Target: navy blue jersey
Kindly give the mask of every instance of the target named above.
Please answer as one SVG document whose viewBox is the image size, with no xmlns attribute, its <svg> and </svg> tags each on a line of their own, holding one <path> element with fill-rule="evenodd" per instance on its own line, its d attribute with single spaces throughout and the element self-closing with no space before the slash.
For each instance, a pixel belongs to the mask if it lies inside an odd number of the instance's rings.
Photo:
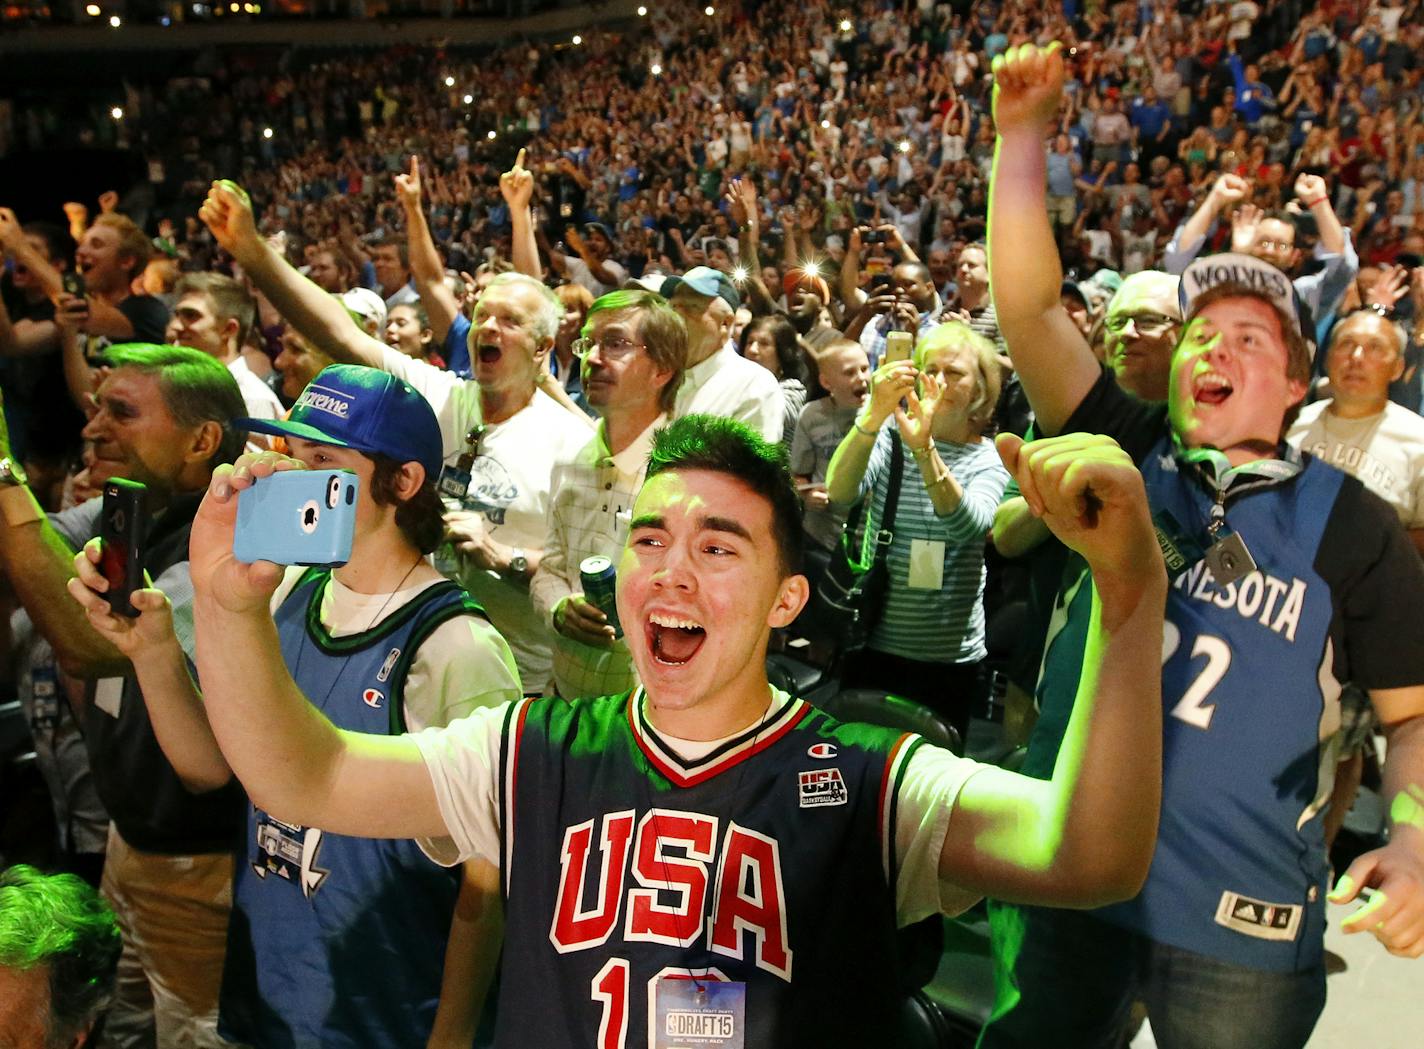
<svg viewBox="0 0 1424 1049">
<path fill-rule="evenodd" d="M 909 946 L 896 932 L 894 828 L 896 789 L 919 738 L 861 725 L 844 726 L 799 700 L 790 701 L 753 728 L 696 762 L 684 762 L 660 741 L 643 718 L 640 693 L 572 702 L 527 700 L 509 708 L 502 736 L 500 806 L 507 931 L 501 977 L 497 1044 L 522 1047 L 647 1046 L 653 995 L 660 979 L 731 980 L 746 984 L 746 1046 L 865 1046 L 893 1031 L 904 992 L 901 976 Z"/>
<path fill-rule="evenodd" d="M 264 1049 L 319 1046 L 361 1049 L 424 1048 L 438 1004 L 445 948 L 461 875 L 432 863 L 412 841 L 354 838 L 289 824 L 249 805 L 246 859 L 238 865 L 221 1005 L 223 1036 Z M 313 570 L 306 574 L 275 613 L 285 661 L 304 694 L 340 729 L 381 735 L 405 732 L 402 696 L 406 675 L 420 643 L 450 617 L 482 614 L 464 591 L 449 582 L 432 585 L 368 632 L 334 638 L 322 626 L 319 613 L 330 572 Z"/>
<path fill-rule="evenodd" d="M 1412 637 L 1424 599 L 1424 573 L 1388 508 L 1348 476 L 1308 457 L 1296 477 L 1274 482 L 1252 479 L 1229 490 L 1225 505 L 1229 526 L 1243 538 L 1259 569 L 1231 585 L 1218 584 L 1202 561 L 1175 578 L 1168 597 L 1163 652 L 1164 788 L 1159 840 L 1146 887 L 1136 899 L 1104 909 L 1101 916 L 1162 942 L 1258 969 L 1292 972 L 1317 966 L 1322 952 L 1327 869 L 1320 815 L 1330 790 L 1336 755 L 1329 742 L 1339 724 L 1340 683 L 1348 679 L 1376 689 L 1424 682 L 1424 660 Z M 1141 468 L 1154 514 L 1164 510 L 1184 529 L 1204 538 L 1213 497 L 1191 466 L 1176 459 L 1161 409 L 1139 407 L 1100 385 L 1086 400 L 1067 429 L 1102 429 L 1121 441 Z M 1076 692 L 1090 603 L 1086 577 L 1060 595 L 1039 689 L 1042 716 L 1023 771 L 1040 777 L 1050 774 Z"/>
</svg>

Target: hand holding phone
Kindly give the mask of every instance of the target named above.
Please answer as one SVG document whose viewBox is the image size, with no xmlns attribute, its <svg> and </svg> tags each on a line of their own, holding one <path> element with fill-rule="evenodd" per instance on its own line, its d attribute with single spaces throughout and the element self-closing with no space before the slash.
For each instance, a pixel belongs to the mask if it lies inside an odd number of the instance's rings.
<svg viewBox="0 0 1424 1049">
<path fill-rule="evenodd" d="M 883 359 L 887 363 L 910 360 L 912 355 L 914 339 L 913 333 L 905 331 L 892 331 L 887 333 L 885 350 Z"/>
<path fill-rule="evenodd" d="M 237 520 L 233 542 L 233 554 L 238 560 L 249 563 L 261 560 L 285 565 L 336 566 L 349 561 L 355 526 L 358 477 L 347 471 L 284 470 L 256 480 L 252 486 L 239 491 Z"/>
<path fill-rule="evenodd" d="M 104 484 L 100 526 L 101 552 L 100 569 L 109 586 L 104 595 L 114 613 L 132 618 L 140 615 L 129 600 L 132 592 L 144 586 L 142 560 L 146 526 L 146 485 L 120 478 L 112 478 Z"/>
</svg>

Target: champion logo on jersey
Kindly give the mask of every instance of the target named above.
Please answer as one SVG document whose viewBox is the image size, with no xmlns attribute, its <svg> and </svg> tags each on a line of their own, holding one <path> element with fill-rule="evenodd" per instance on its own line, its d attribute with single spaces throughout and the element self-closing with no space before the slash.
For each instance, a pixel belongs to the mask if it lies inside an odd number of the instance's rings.
<svg viewBox="0 0 1424 1049">
<path fill-rule="evenodd" d="M 822 742 L 813 745 L 807 749 L 807 753 L 809 757 L 816 759 L 827 760 L 837 757 L 838 749 L 833 743 Z"/>
<path fill-rule="evenodd" d="M 840 770 L 834 767 L 798 773 L 799 806 L 803 808 L 836 806 L 848 804 L 848 791 Z"/>
<path fill-rule="evenodd" d="M 383 706 L 385 699 L 384 693 L 377 689 L 372 688 L 368 688 L 362 692 L 362 699 L 365 704 L 374 709 L 379 709 Z"/>
</svg>

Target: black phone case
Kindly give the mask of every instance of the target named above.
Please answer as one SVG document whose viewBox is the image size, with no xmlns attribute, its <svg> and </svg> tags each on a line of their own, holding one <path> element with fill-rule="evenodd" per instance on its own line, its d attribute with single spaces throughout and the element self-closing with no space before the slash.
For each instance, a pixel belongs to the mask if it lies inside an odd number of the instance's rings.
<svg viewBox="0 0 1424 1049">
<path fill-rule="evenodd" d="M 135 617 L 139 614 L 130 601 L 131 591 L 144 587 L 142 559 L 146 518 L 143 504 L 147 489 L 143 484 L 113 477 L 104 485 L 100 527 L 102 550 L 100 566 L 110 586 L 105 596 L 115 614 Z"/>
</svg>

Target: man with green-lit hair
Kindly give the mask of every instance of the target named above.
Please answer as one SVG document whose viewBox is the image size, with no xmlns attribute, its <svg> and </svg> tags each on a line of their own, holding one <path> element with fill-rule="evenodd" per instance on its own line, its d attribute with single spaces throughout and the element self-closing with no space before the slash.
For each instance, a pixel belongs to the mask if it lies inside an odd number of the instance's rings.
<svg viewBox="0 0 1424 1049">
<path fill-rule="evenodd" d="M 31 867 L 19 865 L 0 873 L 0 1044 L 9 1049 L 74 1049 L 89 1044 L 91 1032 L 112 995 L 122 942 L 114 914 L 92 886 L 72 874 L 45 875 Z"/>
</svg>

